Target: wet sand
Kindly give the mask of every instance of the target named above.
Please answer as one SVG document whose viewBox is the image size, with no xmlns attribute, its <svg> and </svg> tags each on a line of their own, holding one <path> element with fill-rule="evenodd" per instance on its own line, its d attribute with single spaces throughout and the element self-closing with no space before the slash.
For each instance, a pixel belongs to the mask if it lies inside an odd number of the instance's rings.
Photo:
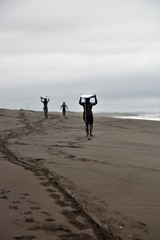
<svg viewBox="0 0 160 240">
<path fill-rule="evenodd" d="M 15 239 L 24 240 L 28 239 L 47 240 L 53 239 L 58 240 L 100 240 L 104 239 L 123 240 L 160 240 L 160 187 L 160 122 L 137 120 L 107 118 L 99 115 L 95 115 L 93 138 L 89 141 L 85 136 L 84 125 L 81 114 L 68 112 L 66 119 L 59 113 L 51 112 L 48 119 L 44 119 L 42 112 L 0 109 L 0 224 L 0 240 L 11 240 Z"/>
</svg>

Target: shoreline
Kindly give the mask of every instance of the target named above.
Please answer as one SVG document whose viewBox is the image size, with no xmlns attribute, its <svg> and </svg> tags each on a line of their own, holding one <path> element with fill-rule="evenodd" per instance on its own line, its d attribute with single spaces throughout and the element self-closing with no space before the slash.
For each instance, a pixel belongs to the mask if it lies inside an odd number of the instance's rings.
<svg viewBox="0 0 160 240">
<path fill-rule="evenodd" d="M 142 111 L 124 112 L 95 112 L 93 111 L 94 116 L 97 117 L 115 118 L 124 119 L 139 120 L 156 121 L 160 121 L 160 112 L 148 112 Z M 19 111 L 23 111 L 42 113 L 44 112 L 41 110 L 37 111 L 37 110 L 17 109 L 14 109 L 0 108 L 0 110 Z M 75 112 L 77 111 L 72 111 L 66 110 L 67 114 L 71 115 L 73 114 L 80 115 L 84 112 L 83 111 Z M 61 114 L 61 111 L 49 111 L 50 114 Z"/>
</svg>

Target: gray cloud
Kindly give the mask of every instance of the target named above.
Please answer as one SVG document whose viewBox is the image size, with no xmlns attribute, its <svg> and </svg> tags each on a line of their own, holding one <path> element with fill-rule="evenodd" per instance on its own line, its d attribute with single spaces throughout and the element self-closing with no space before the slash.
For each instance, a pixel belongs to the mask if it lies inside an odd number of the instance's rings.
<svg viewBox="0 0 160 240">
<path fill-rule="evenodd" d="M 21 102 L 25 106 L 27 101 L 31 102 L 33 108 L 39 108 L 38 101 L 41 94 L 52 95 L 55 101 L 54 109 L 59 109 L 59 102 L 65 98 L 72 105 L 73 109 L 79 109 L 76 104 L 80 93 L 94 92 L 98 94 L 101 102 L 125 98 L 152 99 L 159 101 L 159 66 L 160 62 L 159 57 L 159 0 L 148 1 L 144 0 L 137 1 L 127 0 L 118 1 L 98 0 L 77 1 L 71 0 L 66 1 L 62 0 L 57 1 L 51 0 L 41 1 L 43 0 L 0 0 L 0 70 L 1 104 L 7 107 L 19 107 Z M 75 101 L 75 105 L 71 102 Z"/>
</svg>

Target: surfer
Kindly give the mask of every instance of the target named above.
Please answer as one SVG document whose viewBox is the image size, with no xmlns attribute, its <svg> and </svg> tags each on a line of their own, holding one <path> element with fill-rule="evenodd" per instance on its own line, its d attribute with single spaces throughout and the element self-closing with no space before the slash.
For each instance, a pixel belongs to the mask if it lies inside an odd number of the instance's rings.
<svg viewBox="0 0 160 240">
<path fill-rule="evenodd" d="M 50 97 L 41 97 L 41 101 L 44 105 L 43 109 L 44 111 L 45 118 L 48 118 L 48 103 L 50 99 L 48 98 Z"/>
<path fill-rule="evenodd" d="M 62 107 L 62 111 L 64 118 L 66 114 L 66 109 L 68 109 L 67 105 L 66 105 L 64 101 L 60 108 L 61 109 Z"/>
<path fill-rule="evenodd" d="M 92 107 L 97 104 L 97 98 L 95 94 L 94 96 L 95 100 L 94 104 L 93 102 L 90 102 L 90 98 L 85 98 L 85 102 L 82 102 L 82 97 L 80 97 L 79 104 L 83 106 L 84 110 L 83 115 L 83 119 L 85 123 L 86 129 L 86 133 L 88 137 L 89 133 L 91 137 L 92 136 L 93 126 L 93 118 Z"/>
</svg>

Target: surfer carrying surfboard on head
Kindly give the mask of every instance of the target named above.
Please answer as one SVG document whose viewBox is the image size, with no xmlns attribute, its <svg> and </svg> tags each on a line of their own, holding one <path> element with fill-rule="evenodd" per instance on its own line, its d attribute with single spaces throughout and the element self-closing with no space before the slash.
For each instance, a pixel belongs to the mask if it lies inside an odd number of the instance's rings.
<svg viewBox="0 0 160 240">
<path fill-rule="evenodd" d="M 62 107 L 62 111 L 64 118 L 66 114 L 66 109 L 68 109 L 67 105 L 66 105 L 64 101 L 60 108 L 61 109 Z"/>
<path fill-rule="evenodd" d="M 93 95 L 81 95 L 80 97 L 79 104 L 83 106 L 84 110 L 83 115 L 83 119 L 85 123 L 86 129 L 87 138 L 89 135 L 92 136 L 93 126 L 93 118 L 92 107 L 97 104 L 97 98 L 95 94 Z M 94 98 L 95 100 L 95 102 L 90 102 L 90 98 Z M 82 99 L 84 99 L 84 100 L 82 103 Z"/>
<path fill-rule="evenodd" d="M 50 99 L 50 98 L 46 96 L 47 97 L 40 97 L 41 99 L 41 101 L 44 105 L 43 109 L 44 111 L 45 118 L 48 118 L 48 103 Z"/>
</svg>

